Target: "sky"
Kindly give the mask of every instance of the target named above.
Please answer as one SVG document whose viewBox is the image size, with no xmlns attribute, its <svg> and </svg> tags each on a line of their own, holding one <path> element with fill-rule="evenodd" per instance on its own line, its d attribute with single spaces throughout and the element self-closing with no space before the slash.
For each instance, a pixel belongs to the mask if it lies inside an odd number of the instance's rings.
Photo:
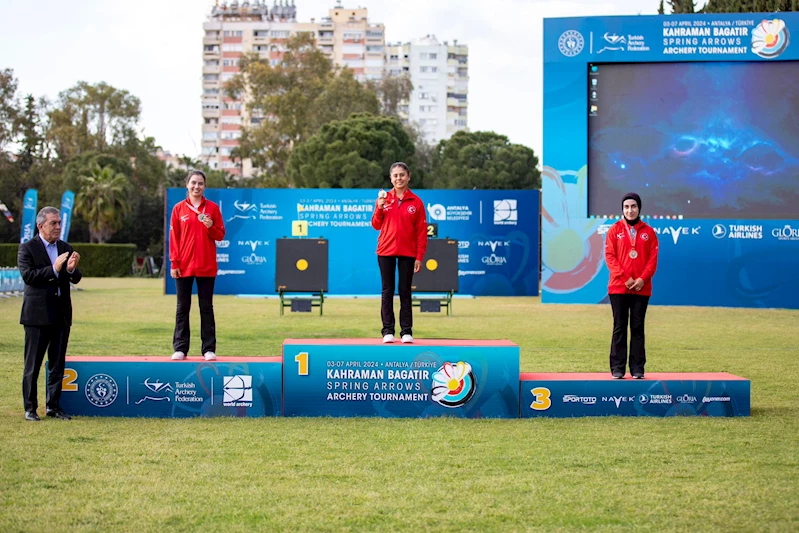
<svg viewBox="0 0 799 533">
<path fill-rule="evenodd" d="M 142 102 L 141 130 L 172 154 L 198 156 L 201 143 L 202 27 L 213 5 L 213 0 L 139 0 L 133 3 L 116 0 L 4 0 L 0 25 L 0 69 L 11 68 L 19 82 L 20 93 L 57 99 L 58 93 L 82 81 L 94 83 L 104 82 L 137 96 Z M 471 131 L 493 131 L 508 136 L 512 142 L 529 146 L 541 157 L 542 139 L 542 45 L 543 19 L 550 17 L 655 14 L 660 0 L 420 0 L 388 1 L 380 0 L 344 0 L 343 7 L 367 7 L 370 21 L 385 23 L 387 42 L 405 42 L 432 34 L 441 42 L 456 40 L 469 46 L 469 91 L 468 126 Z M 306 22 L 326 16 L 337 0 L 295 0 L 299 21 Z"/>
</svg>

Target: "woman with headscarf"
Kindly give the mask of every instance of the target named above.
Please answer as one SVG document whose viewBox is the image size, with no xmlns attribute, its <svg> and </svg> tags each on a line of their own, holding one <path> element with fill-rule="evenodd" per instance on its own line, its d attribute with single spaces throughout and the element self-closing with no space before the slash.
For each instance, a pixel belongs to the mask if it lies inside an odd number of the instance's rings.
<svg viewBox="0 0 799 533">
<path fill-rule="evenodd" d="M 627 335 L 628 321 L 630 330 L 629 361 L 630 373 L 634 379 L 644 379 L 646 358 L 645 351 L 645 317 L 648 304 L 652 291 L 652 278 L 656 272 L 658 257 L 658 239 L 653 229 L 640 219 L 641 199 L 637 193 L 627 193 L 622 200 L 623 218 L 611 226 L 606 236 L 605 258 L 610 274 L 608 292 L 613 314 L 613 330 L 610 351 L 610 368 L 613 379 L 624 379 L 627 362 Z"/>
</svg>

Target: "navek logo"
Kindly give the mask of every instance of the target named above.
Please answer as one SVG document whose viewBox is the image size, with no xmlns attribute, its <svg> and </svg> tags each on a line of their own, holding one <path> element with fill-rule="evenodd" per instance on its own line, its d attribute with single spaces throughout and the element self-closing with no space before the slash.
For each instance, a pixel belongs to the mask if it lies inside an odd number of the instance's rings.
<svg viewBox="0 0 799 533">
<path fill-rule="evenodd" d="M 511 246 L 509 241 L 478 241 L 478 246 L 485 247 L 490 247 L 493 254 L 497 252 L 497 248 L 502 248 Z"/>
<path fill-rule="evenodd" d="M 679 226 L 675 227 L 670 226 L 663 228 L 653 228 L 658 235 L 670 235 L 675 245 L 677 244 L 681 236 L 686 235 L 699 235 L 701 227 L 692 228 Z"/>
<path fill-rule="evenodd" d="M 259 246 L 269 246 L 269 241 L 253 240 L 249 240 L 243 241 L 242 240 L 238 241 L 238 246 L 249 246 L 254 254 Z"/>
</svg>

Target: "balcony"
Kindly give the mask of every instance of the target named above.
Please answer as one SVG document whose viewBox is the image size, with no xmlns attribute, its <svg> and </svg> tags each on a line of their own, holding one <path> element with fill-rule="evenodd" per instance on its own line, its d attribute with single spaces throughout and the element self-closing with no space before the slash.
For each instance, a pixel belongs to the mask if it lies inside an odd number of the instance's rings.
<svg viewBox="0 0 799 533">
<path fill-rule="evenodd" d="M 218 65 L 214 66 L 204 66 L 203 69 L 203 74 L 216 74 L 220 73 L 220 67 L 221 66 Z"/>
<path fill-rule="evenodd" d="M 221 37 L 217 35 L 218 36 L 205 36 L 203 39 L 203 44 L 206 45 L 210 45 L 219 44 L 221 41 Z"/>
</svg>

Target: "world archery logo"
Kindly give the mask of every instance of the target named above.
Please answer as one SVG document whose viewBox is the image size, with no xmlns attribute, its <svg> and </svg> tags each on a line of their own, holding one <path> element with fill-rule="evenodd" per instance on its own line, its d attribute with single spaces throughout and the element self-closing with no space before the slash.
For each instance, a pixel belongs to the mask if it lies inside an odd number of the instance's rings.
<svg viewBox="0 0 799 533">
<path fill-rule="evenodd" d="M 777 19 L 771 20 L 763 20 L 752 32 L 752 51 L 759 56 L 763 58 L 770 59 L 775 58 L 783 53 L 789 44 L 790 38 L 789 32 L 783 20 Z"/>
<path fill-rule="evenodd" d="M 467 403 L 474 395 L 476 388 L 476 381 L 470 364 L 463 362 L 459 362 L 453 365 L 451 362 L 446 362 L 433 374 L 432 395 L 432 399 L 441 405 L 450 408 L 454 408 L 459 407 Z"/>
</svg>

